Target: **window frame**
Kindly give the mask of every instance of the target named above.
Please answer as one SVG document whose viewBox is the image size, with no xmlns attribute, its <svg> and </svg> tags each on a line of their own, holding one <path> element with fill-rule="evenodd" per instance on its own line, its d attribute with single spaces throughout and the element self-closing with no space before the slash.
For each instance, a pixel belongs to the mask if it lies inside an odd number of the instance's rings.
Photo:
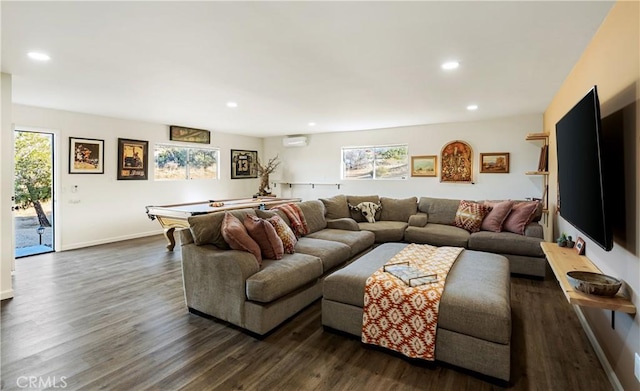
<svg viewBox="0 0 640 391">
<path fill-rule="evenodd" d="M 393 144 L 370 145 L 364 146 L 345 146 L 341 147 L 341 171 L 340 175 L 342 180 L 354 180 L 358 181 L 367 180 L 383 181 L 396 180 L 408 180 L 410 175 L 409 158 L 409 144 Z M 406 152 L 406 157 L 407 171 L 404 176 L 399 177 L 383 178 L 385 177 L 380 178 L 376 177 L 376 157 L 377 149 L 386 148 L 393 148 L 398 147 L 405 148 Z M 355 178 L 346 176 L 346 171 L 344 154 L 345 150 L 363 150 L 366 154 L 366 150 L 371 150 L 373 157 L 372 162 L 373 172 L 372 177 L 368 178 Z"/>
<path fill-rule="evenodd" d="M 168 142 L 154 143 L 153 155 L 154 161 L 154 175 L 153 177 L 154 181 L 188 181 L 197 180 L 195 181 L 204 180 L 220 180 L 220 148 L 218 147 L 191 145 L 186 145 Z M 185 165 L 185 177 L 177 179 L 165 178 L 157 178 L 157 169 L 156 152 L 158 147 L 184 149 L 186 150 Z M 216 174 L 215 178 L 192 178 L 190 172 L 190 163 L 189 165 L 190 155 L 193 150 L 197 150 L 214 151 L 216 154 Z"/>
</svg>

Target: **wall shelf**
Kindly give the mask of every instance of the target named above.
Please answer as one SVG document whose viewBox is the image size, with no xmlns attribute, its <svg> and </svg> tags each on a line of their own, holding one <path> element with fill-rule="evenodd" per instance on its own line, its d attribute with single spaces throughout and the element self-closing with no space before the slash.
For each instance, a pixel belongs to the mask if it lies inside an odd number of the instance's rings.
<svg viewBox="0 0 640 391">
<path fill-rule="evenodd" d="M 566 277 L 566 273 L 570 271 L 586 271 L 600 273 L 602 272 L 594 265 L 590 259 L 585 256 L 579 255 L 573 248 L 559 247 L 557 244 L 549 242 L 541 242 L 541 246 L 566 298 L 571 304 L 597 308 L 634 314 L 636 313 L 636 308 L 634 304 L 620 292 L 614 297 L 605 297 L 586 294 L 578 291 L 573 288 Z"/>
<path fill-rule="evenodd" d="M 288 185 L 290 189 L 293 186 L 310 186 L 315 189 L 315 186 L 337 186 L 337 189 L 340 189 L 341 184 L 339 183 L 324 183 L 296 182 L 277 182 L 282 185 Z M 275 186 L 277 184 L 274 184 L 274 188 Z"/>
</svg>

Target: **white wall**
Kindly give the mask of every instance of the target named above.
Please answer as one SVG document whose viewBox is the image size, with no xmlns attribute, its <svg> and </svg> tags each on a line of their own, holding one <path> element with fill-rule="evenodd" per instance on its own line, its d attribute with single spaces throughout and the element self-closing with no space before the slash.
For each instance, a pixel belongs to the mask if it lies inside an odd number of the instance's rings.
<svg viewBox="0 0 640 391">
<path fill-rule="evenodd" d="M 1 87 L 1 112 L 2 116 L 1 120 L 0 141 L 0 299 L 5 299 L 13 297 L 11 272 L 14 259 L 14 244 L 13 233 L 14 229 L 12 218 L 11 207 L 13 204 L 11 198 L 13 194 L 13 140 L 11 107 L 12 85 L 11 75 L 2 73 L 0 85 Z"/>
<path fill-rule="evenodd" d="M 228 198 L 246 197 L 256 193 L 259 185 L 258 179 L 230 180 L 230 149 L 240 149 L 257 150 L 261 157 L 263 139 L 212 132 L 211 137 L 211 146 L 220 148 L 220 180 L 166 181 L 153 181 L 153 157 L 149 162 L 149 181 L 124 181 L 116 179 L 117 169 L 117 138 L 127 138 L 148 141 L 151 152 L 155 144 L 169 142 L 169 131 L 167 125 L 149 123 L 19 105 L 13 105 L 13 121 L 17 130 L 24 128 L 31 130 L 42 129 L 55 132 L 58 136 L 57 153 L 61 164 L 57 169 L 59 194 L 56 194 L 56 234 L 60 240 L 58 251 L 144 236 L 163 232 L 158 222 L 149 220 L 145 213 L 145 206 L 169 204 Z M 69 137 L 105 139 L 104 164 L 104 174 L 69 174 Z M 78 198 L 80 203 L 71 203 L 71 198 Z M 77 185 L 77 193 L 70 192 Z"/>
<path fill-rule="evenodd" d="M 274 189 L 277 195 L 298 197 L 309 199 L 331 196 L 337 194 L 375 194 L 392 197 L 425 196 L 479 200 L 484 199 L 522 199 L 526 197 L 540 197 L 542 193 L 542 179 L 537 176 L 525 176 L 524 172 L 537 170 L 541 144 L 524 141 L 527 133 L 537 133 L 542 131 L 542 114 L 513 117 L 486 121 L 441 124 L 363 131 L 308 135 L 308 147 L 284 148 L 280 137 L 265 138 L 264 148 L 269 158 L 278 154 L 283 163 L 270 178 L 271 182 L 296 182 L 341 183 L 340 190 L 335 186 L 292 186 L 279 186 Z M 438 155 L 438 167 L 440 167 L 440 153 L 443 146 L 452 140 L 464 140 L 473 147 L 474 184 L 440 183 L 439 177 L 410 177 L 406 180 L 341 180 L 341 148 L 348 146 L 380 145 L 396 143 L 408 143 L 410 155 Z M 510 174 L 479 174 L 479 154 L 488 152 L 510 152 Z"/>
</svg>

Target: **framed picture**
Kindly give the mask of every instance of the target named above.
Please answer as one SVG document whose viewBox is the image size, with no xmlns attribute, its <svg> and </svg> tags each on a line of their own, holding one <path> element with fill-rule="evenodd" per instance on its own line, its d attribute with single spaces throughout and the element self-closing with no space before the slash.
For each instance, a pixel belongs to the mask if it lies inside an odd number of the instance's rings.
<svg viewBox="0 0 640 391">
<path fill-rule="evenodd" d="M 480 153 L 480 173 L 509 173 L 509 153 L 503 152 L 498 153 Z"/>
<path fill-rule="evenodd" d="M 237 150 L 231 149 L 231 179 L 236 179 L 257 178 L 258 174 L 257 169 L 257 151 Z"/>
<path fill-rule="evenodd" d="M 429 155 L 427 156 L 411 156 L 411 177 L 437 177 L 437 155 Z"/>
<path fill-rule="evenodd" d="M 69 174 L 104 174 L 104 140 L 94 139 L 90 139 L 70 137 L 69 140 Z"/>
<path fill-rule="evenodd" d="M 578 237 L 574 246 L 575 251 L 580 255 L 584 255 L 585 251 L 585 246 L 586 244 L 584 240 L 580 237 Z"/>
<path fill-rule="evenodd" d="M 174 141 L 189 142 L 195 143 L 210 144 L 210 131 L 198 129 L 176 126 L 171 125 L 170 128 L 170 140 Z"/>
<path fill-rule="evenodd" d="M 441 154 L 441 169 L 440 182 L 472 183 L 473 150 L 469 144 L 463 141 L 457 140 L 445 144 L 442 149 Z"/>
<path fill-rule="evenodd" d="M 135 140 L 118 138 L 118 167 L 117 180 L 148 180 L 148 141 Z"/>
</svg>

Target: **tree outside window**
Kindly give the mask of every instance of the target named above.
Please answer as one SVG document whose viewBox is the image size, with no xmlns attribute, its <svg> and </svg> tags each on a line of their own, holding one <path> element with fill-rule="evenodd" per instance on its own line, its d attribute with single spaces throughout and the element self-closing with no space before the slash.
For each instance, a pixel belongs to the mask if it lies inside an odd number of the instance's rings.
<svg viewBox="0 0 640 391">
<path fill-rule="evenodd" d="M 406 179 L 409 175 L 408 152 L 408 145 L 389 145 L 385 146 L 350 147 L 342 149 L 342 179 L 372 179 L 376 180 L 389 179 Z"/>
</svg>

